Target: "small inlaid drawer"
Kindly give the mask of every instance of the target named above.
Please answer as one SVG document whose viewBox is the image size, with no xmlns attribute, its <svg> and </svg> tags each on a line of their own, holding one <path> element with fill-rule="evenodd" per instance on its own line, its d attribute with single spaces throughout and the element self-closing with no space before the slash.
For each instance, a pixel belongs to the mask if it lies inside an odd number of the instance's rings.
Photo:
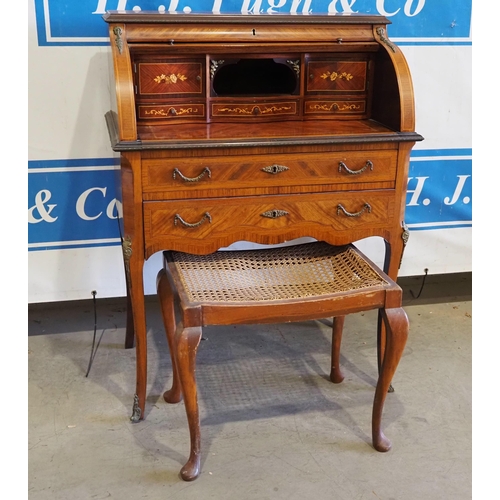
<svg viewBox="0 0 500 500">
<path fill-rule="evenodd" d="M 309 93 L 325 93 L 323 92 L 336 93 L 341 92 L 345 93 L 366 92 L 368 61 L 332 60 L 323 60 L 321 61 L 309 61 L 307 65 L 306 80 L 306 91 Z"/>
<path fill-rule="evenodd" d="M 205 119 L 205 103 L 188 102 L 187 103 L 155 104 L 138 104 L 138 119 L 143 120 L 152 120 L 167 119 L 169 120 L 183 118 L 194 118 Z"/>
<path fill-rule="evenodd" d="M 198 96 L 202 97 L 204 94 L 204 60 L 197 61 L 146 62 L 140 62 L 136 64 L 137 78 L 137 91 L 139 99 L 151 97 L 157 98 L 160 96 Z"/>
<path fill-rule="evenodd" d="M 278 101 L 279 100 L 265 101 L 260 101 L 230 100 L 232 101 L 215 102 L 211 101 L 211 118 L 215 120 L 221 118 L 243 119 L 277 118 L 284 119 L 297 116 L 299 111 L 298 101 L 294 100 Z"/>
<path fill-rule="evenodd" d="M 342 100 L 334 100 L 332 99 L 328 100 L 322 99 L 324 100 L 306 100 L 304 107 L 304 115 L 311 115 L 315 117 L 335 115 L 351 114 L 362 115 L 366 113 L 366 102 L 364 99 Z"/>
</svg>

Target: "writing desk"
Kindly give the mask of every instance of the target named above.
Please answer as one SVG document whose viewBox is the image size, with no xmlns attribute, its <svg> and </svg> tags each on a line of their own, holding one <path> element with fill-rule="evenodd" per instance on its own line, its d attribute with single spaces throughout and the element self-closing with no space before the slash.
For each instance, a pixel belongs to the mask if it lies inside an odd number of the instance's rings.
<svg viewBox="0 0 500 500">
<path fill-rule="evenodd" d="M 106 115 L 113 149 L 121 154 L 120 191 L 123 208 L 122 240 L 128 295 L 127 347 L 137 346 L 137 379 L 132 422 L 144 418 L 147 376 L 146 322 L 143 281 L 143 264 L 153 253 L 167 249 L 205 255 L 240 240 L 272 245 L 307 236 L 338 246 L 373 236 L 382 237 L 386 244 L 384 271 L 395 281 L 408 235 L 404 220 L 405 202 L 410 150 L 422 137 L 415 132 L 413 92 L 409 68 L 399 48 L 387 36 L 387 18 L 367 15 L 205 14 L 178 14 L 142 12 L 109 12 L 103 17 L 109 25 L 116 94 L 116 108 Z M 379 349 L 384 350 L 383 324 L 379 325 Z"/>
</svg>

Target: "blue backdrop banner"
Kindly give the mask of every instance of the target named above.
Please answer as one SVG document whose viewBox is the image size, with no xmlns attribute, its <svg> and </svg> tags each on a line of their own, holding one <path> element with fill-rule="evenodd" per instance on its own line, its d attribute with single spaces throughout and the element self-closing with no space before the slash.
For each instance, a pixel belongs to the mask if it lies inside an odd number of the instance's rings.
<svg viewBox="0 0 500 500">
<path fill-rule="evenodd" d="M 110 245 L 120 244 L 118 219 L 122 214 L 120 202 L 116 198 L 116 177 L 119 171 L 118 160 L 114 158 L 104 159 L 61 160 L 32 161 L 28 162 L 28 224 L 28 250 L 40 250 Z"/>
<path fill-rule="evenodd" d="M 472 149 L 448 149 L 446 150 L 414 150 L 411 155 L 407 194 L 407 201 L 405 217 L 409 228 L 414 230 L 431 229 L 440 229 L 454 227 L 472 227 Z"/>
<path fill-rule="evenodd" d="M 139 10 L 186 13 L 194 12 L 249 13 L 253 14 L 273 12 L 317 14 L 321 13 L 344 14 L 360 13 L 382 15 L 386 16 L 392 23 L 387 30 L 391 38 L 401 44 L 470 44 L 471 14 L 471 0 L 368 0 L 77 0 L 35 0 L 38 41 L 39 45 L 105 45 L 109 44 L 107 26 L 101 16 L 108 10 Z"/>
</svg>

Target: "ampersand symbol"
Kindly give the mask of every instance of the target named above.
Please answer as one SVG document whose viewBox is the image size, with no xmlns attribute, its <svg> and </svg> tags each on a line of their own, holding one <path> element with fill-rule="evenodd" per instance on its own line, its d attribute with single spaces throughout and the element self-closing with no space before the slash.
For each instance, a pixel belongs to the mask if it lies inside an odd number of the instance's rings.
<svg viewBox="0 0 500 500">
<path fill-rule="evenodd" d="M 42 221 L 45 221 L 50 223 L 55 221 L 59 217 L 53 217 L 49 215 L 57 204 L 48 204 L 46 208 L 45 205 L 51 198 L 51 192 L 47 190 L 41 190 L 36 194 L 35 201 L 35 205 L 28 209 L 28 219 L 29 223 L 38 223 Z M 41 217 L 35 219 L 34 214 L 35 209 Z"/>
</svg>

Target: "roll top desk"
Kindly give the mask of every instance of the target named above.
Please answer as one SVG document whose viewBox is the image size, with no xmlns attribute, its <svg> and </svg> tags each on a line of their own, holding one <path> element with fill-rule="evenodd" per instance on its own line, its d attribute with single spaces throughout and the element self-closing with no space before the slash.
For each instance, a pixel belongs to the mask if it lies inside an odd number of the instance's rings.
<svg viewBox="0 0 500 500">
<path fill-rule="evenodd" d="M 120 190 L 123 212 L 121 233 L 128 295 L 127 347 L 137 346 L 137 382 L 131 421 L 144 419 L 147 375 L 146 322 L 143 281 L 143 264 L 153 253 L 167 249 L 205 255 L 240 240 L 272 245 L 307 236 L 339 246 L 373 236 L 384 238 L 386 249 L 384 271 L 395 281 L 408 235 L 404 220 L 409 157 L 413 144 L 423 138 L 415 132 L 413 92 L 409 68 L 400 50 L 387 36 L 388 19 L 378 16 L 359 15 L 213 14 L 180 14 L 137 12 L 108 12 L 104 17 L 109 26 L 116 93 L 116 109 L 106 114 L 113 150 L 121 154 Z"/>
</svg>

